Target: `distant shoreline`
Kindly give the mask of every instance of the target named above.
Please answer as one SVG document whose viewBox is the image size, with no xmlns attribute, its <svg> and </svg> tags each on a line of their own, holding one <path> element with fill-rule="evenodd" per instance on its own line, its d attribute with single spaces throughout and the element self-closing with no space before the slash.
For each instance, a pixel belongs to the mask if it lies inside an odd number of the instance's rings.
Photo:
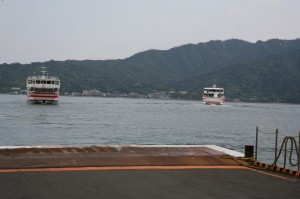
<svg viewBox="0 0 300 199">
<path fill-rule="evenodd" d="M 60 96 L 67 97 L 79 97 L 98 98 L 115 98 L 134 99 L 142 99 L 161 100 L 175 100 L 194 101 L 198 101 L 202 103 L 202 100 L 197 99 L 185 98 L 166 98 L 168 99 L 162 98 L 150 98 L 146 96 L 137 97 L 121 96 L 92 96 L 74 95 L 70 95 L 60 94 Z M 225 104 L 228 103 L 260 103 L 279 104 L 289 104 L 300 105 L 300 103 L 283 102 L 267 101 L 262 101 L 240 100 L 228 100 L 230 101 L 226 101 Z M 0 93 L 0 95 L 27 95 L 25 94 L 16 94 L 4 93 Z"/>
</svg>

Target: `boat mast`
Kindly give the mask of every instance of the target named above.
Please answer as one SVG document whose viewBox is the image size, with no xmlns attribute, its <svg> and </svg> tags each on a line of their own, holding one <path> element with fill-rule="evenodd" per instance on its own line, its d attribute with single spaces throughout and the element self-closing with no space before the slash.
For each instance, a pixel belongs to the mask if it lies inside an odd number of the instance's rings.
<svg viewBox="0 0 300 199">
<path fill-rule="evenodd" d="M 42 66 L 41 69 L 42 69 L 41 74 L 42 72 L 42 78 L 45 79 L 45 74 L 47 73 L 46 69 L 48 68 L 44 66 Z"/>
</svg>

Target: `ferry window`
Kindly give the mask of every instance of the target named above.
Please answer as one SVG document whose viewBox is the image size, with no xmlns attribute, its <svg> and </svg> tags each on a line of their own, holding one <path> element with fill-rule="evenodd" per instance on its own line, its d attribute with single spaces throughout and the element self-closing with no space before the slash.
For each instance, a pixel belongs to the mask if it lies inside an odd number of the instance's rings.
<svg viewBox="0 0 300 199">
<path fill-rule="evenodd" d="M 28 84 L 32 84 L 32 80 L 28 80 Z"/>
<path fill-rule="evenodd" d="M 32 87 L 30 87 L 30 91 L 34 91 L 34 88 Z"/>
<path fill-rule="evenodd" d="M 39 84 L 40 84 L 40 80 L 37 80 L 36 83 Z"/>
<path fill-rule="evenodd" d="M 54 92 L 57 92 L 59 90 L 56 88 L 54 88 Z"/>
<path fill-rule="evenodd" d="M 59 81 L 55 81 L 55 85 L 59 85 Z"/>
<path fill-rule="evenodd" d="M 35 84 L 35 81 L 32 81 L 33 84 Z"/>
<path fill-rule="evenodd" d="M 47 84 L 51 84 L 51 81 L 47 81 Z"/>
<path fill-rule="evenodd" d="M 41 81 L 42 84 L 46 84 L 46 81 Z"/>
<path fill-rule="evenodd" d="M 214 94 L 209 94 L 209 97 L 214 97 Z"/>
<path fill-rule="evenodd" d="M 54 84 L 54 81 L 51 81 L 51 84 Z"/>
<path fill-rule="evenodd" d="M 35 90 L 38 92 L 51 92 L 51 89 L 45 88 L 36 88 Z"/>
</svg>

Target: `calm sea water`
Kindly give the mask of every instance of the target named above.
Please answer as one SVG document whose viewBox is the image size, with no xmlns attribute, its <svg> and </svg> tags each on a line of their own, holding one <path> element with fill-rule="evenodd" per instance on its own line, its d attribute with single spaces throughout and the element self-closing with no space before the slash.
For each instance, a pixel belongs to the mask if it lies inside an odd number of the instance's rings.
<svg viewBox="0 0 300 199">
<path fill-rule="evenodd" d="M 26 103 L 26 96 L 18 95 L 0 95 L 0 146 L 47 145 L 88 145 L 111 144 L 196 144 L 203 145 L 212 144 L 242 152 L 244 152 L 244 145 L 255 145 L 255 131 L 257 125 L 261 130 L 259 134 L 259 158 L 266 160 L 272 159 L 273 155 L 275 139 L 275 129 L 279 129 L 281 141 L 287 135 L 298 137 L 300 129 L 300 105 L 284 104 L 250 103 L 227 103 L 222 106 L 211 106 L 203 105 L 201 101 L 154 100 L 146 99 L 106 98 L 80 97 L 61 97 L 58 105 L 39 105 Z"/>
</svg>

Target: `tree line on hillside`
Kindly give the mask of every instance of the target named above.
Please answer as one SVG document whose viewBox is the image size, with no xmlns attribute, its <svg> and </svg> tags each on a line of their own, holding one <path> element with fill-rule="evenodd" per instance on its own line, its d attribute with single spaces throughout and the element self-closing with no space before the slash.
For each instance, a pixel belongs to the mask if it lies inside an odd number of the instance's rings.
<svg viewBox="0 0 300 199">
<path fill-rule="evenodd" d="M 276 39 L 252 43 L 240 40 L 233 39 L 224 41 L 213 41 L 196 44 L 189 44 L 167 50 L 150 50 L 138 53 L 126 59 L 114 60 L 87 60 L 79 61 L 75 60 L 57 61 L 52 60 L 42 63 L 21 64 L 17 63 L 0 65 L 0 93 L 10 92 L 11 87 L 18 87 L 25 88 L 27 76 L 38 73 L 41 66 L 46 66 L 50 75 L 58 75 L 62 83 L 61 92 L 82 92 L 82 90 L 95 89 L 104 92 L 115 92 L 128 93 L 133 92 L 141 94 L 146 94 L 154 91 L 188 91 L 187 99 L 200 99 L 204 87 L 210 86 L 214 83 L 225 88 L 226 96 L 230 99 L 240 99 L 246 101 L 274 101 L 300 103 L 299 89 L 300 81 L 300 40 L 280 40 Z"/>
</svg>

